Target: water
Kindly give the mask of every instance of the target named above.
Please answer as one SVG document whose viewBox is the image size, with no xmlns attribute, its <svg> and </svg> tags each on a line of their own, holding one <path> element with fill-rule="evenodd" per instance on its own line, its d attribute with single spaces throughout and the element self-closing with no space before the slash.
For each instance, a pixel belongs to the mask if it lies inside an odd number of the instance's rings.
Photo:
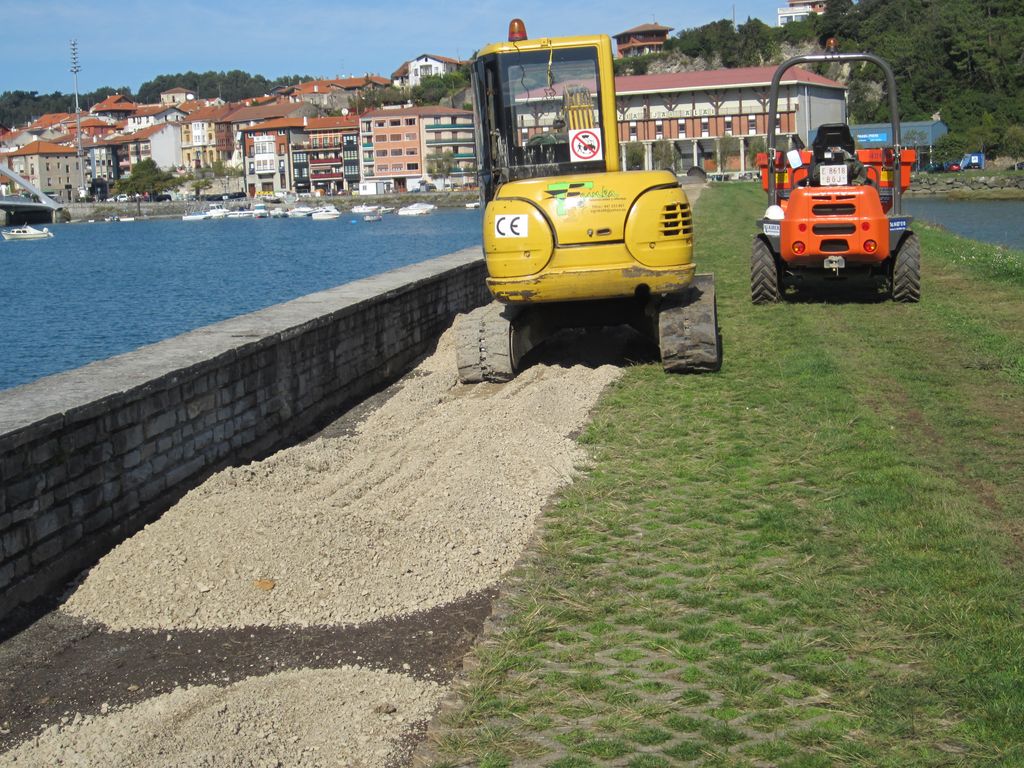
<svg viewBox="0 0 1024 768">
<path fill-rule="evenodd" d="M 355 280 L 481 243 L 481 211 L 440 209 L 424 217 L 385 216 L 383 221 L 369 223 L 350 213 L 329 222 L 306 219 L 241 219 L 183 222 L 179 219 L 49 225 L 55 236 L 43 241 L 0 241 L 0 390 L 121 353 L 225 319 Z"/>
<path fill-rule="evenodd" d="M 1024 200 L 953 200 L 946 198 L 904 197 L 903 202 L 904 212 L 924 221 L 939 225 L 954 233 L 971 239 L 1018 249 L 1024 248 Z"/>
</svg>

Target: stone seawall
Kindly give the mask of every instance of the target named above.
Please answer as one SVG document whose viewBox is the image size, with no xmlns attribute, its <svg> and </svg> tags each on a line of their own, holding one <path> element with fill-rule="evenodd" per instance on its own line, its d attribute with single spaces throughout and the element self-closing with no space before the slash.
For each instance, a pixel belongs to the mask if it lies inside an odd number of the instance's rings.
<svg viewBox="0 0 1024 768">
<path fill-rule="evenodd" d="M 223 466 L 245 462 L 307 436 L 346 407 L 396 379 L 429 348 L 455 315 L 489 301 L 481 251 L 474 248 L 331 289 L 200 329 L 119 356 L 0 393 L 0 625 L 31 601 L 54 594 L 71 578 L 173 504 L 184 493 Z"/>
<path fill-rule="evenodd" d="M 945 195 L 958 192 L 1004 190 L 1019 190 L 1024 194 L 1024 172 L 1009 174 L 987 176 L 981 175 L 968 175 L 954 172 L 937 174 L 915 174 L 906 195 Z"/>
</svg>

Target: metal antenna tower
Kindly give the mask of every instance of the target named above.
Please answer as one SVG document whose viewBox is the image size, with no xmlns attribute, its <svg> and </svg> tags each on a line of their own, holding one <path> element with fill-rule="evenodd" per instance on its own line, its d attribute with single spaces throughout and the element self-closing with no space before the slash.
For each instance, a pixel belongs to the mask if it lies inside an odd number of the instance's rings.
<svg viewBox="0 0 1024 768">
<path fill-rule="evenodd" d="M 79 64 L 77 40 L 70 40 L 71 58 L 71 67 L 70 71 L 74 76 L 74 85 L 76 129 L 77 156 L 79 171 L 79 198 L 84 197 L 85 193 L 84 165 L 83 156 L 81 132 L 81 117 L 79 105 L 78 78 L 78 73 L 82 70 Z"/>
</svg>

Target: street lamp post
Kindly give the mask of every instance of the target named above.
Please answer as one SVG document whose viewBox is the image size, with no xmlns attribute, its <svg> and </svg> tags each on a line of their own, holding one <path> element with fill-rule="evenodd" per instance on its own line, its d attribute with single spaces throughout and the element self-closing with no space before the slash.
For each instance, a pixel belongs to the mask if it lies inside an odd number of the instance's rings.
<svg viewBox="0 0 1024 768">
<path fill-rule="evenodd" d="M 85 197 L 85 176 L 81 132 L 81 118 L 79 106 L 78 74 L 81 70 L 78 58 L 78 53 L 77 40 L 70 40 L 71 54 L 71 61 L 72 65 L 70 70 L 74 77 L 74 86 L 76 125 L 77 158 L 79 169 L 79 199 Z"/>
</svg>

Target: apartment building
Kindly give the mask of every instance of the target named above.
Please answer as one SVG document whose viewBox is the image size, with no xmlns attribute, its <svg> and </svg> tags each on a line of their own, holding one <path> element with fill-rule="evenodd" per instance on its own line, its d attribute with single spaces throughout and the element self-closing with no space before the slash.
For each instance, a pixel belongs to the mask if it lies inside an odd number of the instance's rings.
<svg viewBox="0 0 1024 768">
<path fill-rule="evenodd" d="M 672 142 L 678 157 L 680 171 L 696 165 L 707 171 L 747 171 L 753 168 L 749 153 L 751 140 L 766 137 L 768 126 L 768 106 L 770 85 L 775 67 L 751 67 L 705 71 L 616 77 L 616 97 L 619 137 L 624 168 L 628 142 L 641 142 L 645 153 L 644 167 L 653 167 L 652 151 L 655 142 L 666 140 Z M 795 66 L 787 72 L 780 84 L 777 134 L 797 135 L 808 145 L 813 131 L 822 123 L 846 121 L 845 85 Z M 722 146 L 727 137 L 734 137 L 738 153 L 723 157 Z"/>
<path fill-rule="evenodd" d="M 190 113 L 180 122 L 181 130 L 181 166 L 192 170 L 211 167 L 216 162 L 230 163 L 235 154 L 235 136 L 228 118 L 236 111 L 235 107 L 220 104 L 216 105 L 202 106 Z"/>
<path fill-rule="evenodd" d="M 56 200 L 70 202 L 78 197 L 75 191 L 81 187 L 88 188 L 91 179 L 85 174 L 84 165 L 78 157 L 75 148 L 40 140 L 36 140 L 12 152 L 0 156 L 9 168 L 34 186 Z"/>
<path fill-rule="evenodd" d="M 427 181 L 454 186 L 464 186 L 475 182 L 475 152 L 473 115 L 470 111 L 438 106 L 427 106 L 375 110 L 360 116 L 361 179 L 380 181 L 386 186 L 388 181 L 396 192 L 414 190 Z M 452 167 L 444 169 L 438 167 L 439 161 Z"/>
<path fill-rule="evenodd" d="M 173 123 L 161 123 L 126 134 L 114 136 L 101 143 L 108 145 L 112 154 L 113 176 L 107 179 L 111 181 L 129 175 L 136 164 L 143 160 L 150 159 L 163 170 L 173 170 L 179 166 L 181 157 L 181 127 Z"/>
<path fill-rule="evenodd" d="M 350 191 L 359 185 L 359 135 L 358 120 L 355 115 L 333 117 L 309 118 L 304 125 L 305 141 L 302 146 L 293 148 L 293 164 L 296 169 L 296 191 L 330 195 Z M 305 161 L 309 170 L 308 179 L 302 180 L 299 176 L 300 161 Z"/>
<path fill-rule="evenodd" d="M 243 174 L 244 186 L 250 198 L 261 195 L 275 196 L 292 191 L 297 191 L 296 180 L 301 181 L 307 192 L 309 183 L 308 153 L 300 149 L 297 160 L 293 159 L 293 147 L 302 147 L 305 143 L 305 126 L 308 118 L 294 117 L 269 119 L 240 129 L 243 158 Z"/>
</svg>

